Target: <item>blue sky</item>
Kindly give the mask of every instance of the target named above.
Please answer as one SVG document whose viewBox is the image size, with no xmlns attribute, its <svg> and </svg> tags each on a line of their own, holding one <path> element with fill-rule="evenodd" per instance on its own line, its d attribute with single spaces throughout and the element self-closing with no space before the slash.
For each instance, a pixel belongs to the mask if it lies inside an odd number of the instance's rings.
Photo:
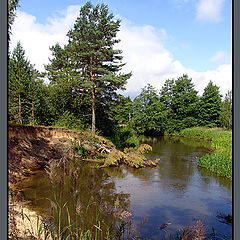
<svg viewBox="0 0 240 240">
<path fill-rule="evenodd" d="M 231 61 L 232 39 L 232 2 L 229 0 L 147 0 L 111 0 L 99 1 L 95 0 L 91 2 L 94 4 L 105 2 L 109 6 L 110 12 L 122 19 L 122 26 L 119 36 L 122 40 L 119 46 L 123 51 L 124 59 L 127 64 L 123 70 L 133 72 L 133 77 L 129 81 L 127 88 L 127 93 L 132 96 L 136 95 L 142 87 L 149 83 L 160 89 L 166 78 L 177 77 L 186 72 L 192 78 L 200 94 L 211 79 L 218 85 L 223 93 L 231 89 Z M 80 8 L 87 1 L 71 0 L 58 0 L 40 1 L 20 0 L 20 6 L 13 28 L 12 44 L 11 48 L 15 46 L 17 39 L 21 41 L 28 57 L 40 70 L 43 70 L 43 64 L 50 55 L 48 47 L 52 45 L 57 41 L 63 44 L 67 41 L 65 36 L 68 30 L 72 27 Z"/>
</svg>

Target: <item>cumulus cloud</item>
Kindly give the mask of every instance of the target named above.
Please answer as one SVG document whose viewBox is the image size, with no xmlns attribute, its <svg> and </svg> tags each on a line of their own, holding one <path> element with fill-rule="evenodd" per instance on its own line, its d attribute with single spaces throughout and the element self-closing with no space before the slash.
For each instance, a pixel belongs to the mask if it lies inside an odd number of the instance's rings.
<svg viewBox="0 0 240 240">
<path fill-rule="evenodd" d="M 192 78 L 194 84 L 200 95 L 202 94 L 209 81 L 212 80 L 216 85 L 220 86 L 220 90 L 223 94 L 231 89 L 232 79 L 232 68 L 230 62 L 229 64 L 219 65 L 218 68 L 212 71 L 198 72 L 186 67 L 178 60 L 173 58 L 169 50 L 166 49 L 162 44 L 161 39 L 157 37 L 156 30 L 151 26 L 141 26 L 137 27 L 127 21 L 123 21 L 123 24 L 119 33 L 119 37 L 121 40 L 119 47 L 123 50 L 124 60 L 127 63 L 124 68 L 124 72 L 132 71 L 133 76 L 132 76 L 127 85 L 127 92 L 131 97 L 135 96 L 140 92 L 142 88 L 148 84 L 152 85 L 158 89 L 161 89 L 166 79 L 170 79 L 179 77 L 184 74 L 188 74 L 189 77 Z"/>
<path fill-rule="evenodd" d="M 54 16 L 47 19 L 47 24 L 42 24 L 38 23 L 36 17 L 21 11 L 17 11 L 17 16 L 15 20 L 13 25 L 12 30 L 13 35 L 11 36 L 10 49 L 11 51 L 16 45 L 17 41 L 21 42 L 24 49 L 28 58 L 35 66 L 39 71 L 44 71 L 44 64 L 48 64 L 48 59 L 51 55 L 49 48 L 58 42 L 61 45 L 67 43 L 67 37 L 66 35 L 68 31 L 73 25 L 77 17 L 79 12 L 80 6 L 69 6 L 65 12 L 60 12 Z"/>
<path fill-rule="evenodd" d="M 215 23 L 221 20 L 221 13 L 223 6 L 225 0 L 200 0 L 197 2 L 196 9 L 196 18 L 198 21 L 205 22 L 211 22 Z"/>
<path fill-rule="evenodd" d="M 178 59 L 174 59 L 170 51 L 163 46 L 163 42 L 169 37 L 166 29 L 156 29 L 152 26 L 148 25 L 142 26 L 136 26 L 123 18 L 121 29 L 117 36 L 122 40 L 116 47 L 123 50 L 123 61 L 127 64 L 123 67 L 122 72 L 132 72 L 132 76 L 129 80 L 124 95 L 129 95 L 134 98 L 141 90 L 145 86 L 149 83 L 160 90 L 166 79 L 177 78 L 183 74 L 187 74 L 192 78 L 196 88 L 201 95 L 210 80 L 211 80 L 220 87 L 221 92 L 224 93 L 231 89 L 232 77 L 231 64 L 223 64 L 218 66 L 218 68 L 212 71 L 201 72 L 197 72 L 183 65 Z M 80 6 L 69 6 L 66 11 L 49 18 L 46 24 L 39 24 L 35 17 L 23 12 L 19 11 L 13 26 L 13 34 L 11 37 L 11 51 L 19 39 L 22 43 L 24 48 L 29 59 L 40 71 L 44 70 L 43 64 L 48 63 L 48 58 L 52 56 L 49 47 L 58 42 L 63 45 L 67 42 L 66 34 L 73 25 L 79 13 Z"/>
</svg>

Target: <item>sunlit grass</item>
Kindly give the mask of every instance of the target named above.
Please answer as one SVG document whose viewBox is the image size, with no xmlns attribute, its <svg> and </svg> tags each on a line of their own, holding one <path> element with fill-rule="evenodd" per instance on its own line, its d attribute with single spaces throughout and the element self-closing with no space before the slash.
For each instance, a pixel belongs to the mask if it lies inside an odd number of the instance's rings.
<svg viewBox="0 0 240 240">
<path fill-rule="evenodd" d="M 232 131 L 224 131 L 223 129 L 217 128 L 210 129 L 208 128 L 190 128 L 182 130 L 180 134 L 186 137 L 196 138 L 205 140 L 211 142 L 211 153 L 207 154 L 200 158 L 198 162 L 198 166 L 206 168 L 220 175 L 225 177 L 232 178 Z"/>
</svg>

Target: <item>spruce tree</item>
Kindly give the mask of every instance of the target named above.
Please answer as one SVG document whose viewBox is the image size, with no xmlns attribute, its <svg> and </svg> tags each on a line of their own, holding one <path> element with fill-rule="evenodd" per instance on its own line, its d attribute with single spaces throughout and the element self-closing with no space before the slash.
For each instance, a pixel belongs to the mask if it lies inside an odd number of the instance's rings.
<svg viewBox="0 0 240 240">
<path fill-rule="evenodd" d="M 206 126 L 220 126 L 220 122 L 219 118 L 222 104 L 221 98 L 222 96 L 219 91 L 219 87 L 216 85 L 214 85 L 212 81 L 210 81 L 207 86 L 204 90 L 202 97 L 200 99 L 200 107 L 199 116 L 201 120 L 201 125 Z"/>
<path fill-rule="evenodd" d="M 165 83 L 160 92 L 160 96 L 161 102 L 163 102 L 165 106 L 167 113 L 167 131 L 170 132 L 179 131 L 184 128 L 188 127 L 197 126 L 197 116 L 199 103 L 199 99 L 197 95 L 197 91 L 194 88 L 194 84 L 192 83 L 192 79 L 188 77 L 185 73 L 184 75 L 176 79 L 168 80 L 167 79 Z"/>
<path fill-rule="evenodd" d="M 143 88 L 140 94 L 134 99 L 133 104 L 133 119 L 136 129 L 141 133 L 156 133 L 161 134 L 164 132 L 166 124 L 167 116 L 164 105 L 160 100 L 160 98 L 157 93 L 157 91 L 154 87 L 149 84 L 147 86 Z"/>
<path fill-rule="evenodd" d="M 30 83 L 32 79 L 32 67 L 30 63 L 25 56 L 25 52 L 19 41 L 14 49 L 11 57 L 9 61 L 9 85 L 8 89 L 9 93 L 9 100 L 8 98 L 9 106 L 9 116 L 10 120 L 16 121 L 21 124 L 26 118 L 27 112 L 28 112 L 30 103 L 28 98 Z"/>
<path fill-rule="evenodd" d="M 173 92 L 173 88 L 175 81 L 174 79 L 167 79 L 164 84 L 160 92 L 160 97 L 162 104 L 163 102 L 168 112 L 170 111 L 172 102 Z"/>
<path fill-rule="evenodd" d="M 189 75 L 184 74 L 184 75 L 178 78 L 175 82 L 172 92 L 172 100 L 171 107 L 173 114 L 173 118 L 181 120 L 185 119 L 189 117 L 195 118 L 197 109 L 198 99 L 197 92 L 194 88 L 194 84 L 192 83 L 192 79 L 187 76 Z"/>
</svg>

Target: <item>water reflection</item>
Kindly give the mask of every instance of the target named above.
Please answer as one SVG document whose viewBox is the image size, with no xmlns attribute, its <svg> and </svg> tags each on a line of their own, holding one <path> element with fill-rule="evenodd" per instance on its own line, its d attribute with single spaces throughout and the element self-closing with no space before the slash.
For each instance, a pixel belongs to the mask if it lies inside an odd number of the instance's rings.
<svg viewBox="0 0 240 240">
<path fill-rule="evenodd" d="M 94 220 L 96 220 L 96 214 L 101 214 L 100 218 L 109 226 L 115 222 L 116 216 L 121 217 L 120 214 L 123 210 L 128 211 L 130 203 L 129 198 L 130 195 L 122 192 L 117 194 L 115 187 L 115 184 L 107 169 L 103 170 L 92 168 L 91 165 L 82 163 L 81 167 L 77 166 L 70 171 L 68 175 L 59 173 L 53 184 L 45 172 L 40 171 L 30 178 L 23 181 L 18 185 L 18 188 L 24 189 L 26 197 L 31 203 L 30 207 L 34 210 L 42 214 L 48 215 L 51 214 L 56 214 L 51 207 L 55 203 L 51 203 L 48 199 L 52 200 L 52 202 L 58 202 L 60 206 L 67 204 L 70 214 L 71 219 L 73 219 L 80 225 L 84 225 L 86 229 L 90 229 Z M 114 171 L 119 173 L 114 175 L 116 176 L 122 178 L 121 171 Z"/>
<path fill-rule="evenodd" d="M 101 215 L 105 222 L 110 224 L 114 222 L 113 209 L 119 209 L 132 210 L 134 214 L 134 221 L 137 226 L 139 235 L 143 237 L 151 237 L 151 239 L 161 239 L 165 232 L 159 231 L 159 226 L 167 222 L 172 223 L 166 229 L 168 233 L 175 233 L 178 229 L 190 224 L 194 224 L 199 218 L 208 227 L 207 230 L 211 232 L 213 226 L 218 234 L 225 233 L 230 239 L 232 235 L 232 230 L 231 226 L 223 223 L 218 219 L 219 213 L 230 214 L 232 210 L 232 185 L 231 181 L 223 177 L 219 177 L 205 169 L 197 166 L 197 159 L 208 151 L 204 143 L 191 141 L 187 139 L 166 137 L 162 138 L 147 138 L 143 141 L 149 144 L 153 147 L 153 151 L 147 155 L 147 159 L 153 159 L 160 158 L 157 168 L 148 168 L 136 169 L 125 166 L 98 169 L 92 168 L 90 163 L 82 163 L 71 168 L 69 175 L 65 176 L 63 181 L 57 181 L 61 185 L 62 193 L 62 202 L 67 201 L 73 214 L 83 215 L 87 208 L 91 209 L 85 222 L 90 225 L 91 223 L 90 219 L 94 217 L 96 207 L 100 209 Z M 28 180 L 24 181 L 21 186 L 26 193 L 27 199 L 31 201 L 35 210 L 41 211 L 49 209 L 49 201 L 46 201 L 46 197 L 53 199 L 54 195 L 58 188 L 54 188 L 45 172 L 39 172 Z M 144 218 L 149 219 L 142 224 Z M 58 176 L 60 180 L 64 177 Z"/>
</svg>

